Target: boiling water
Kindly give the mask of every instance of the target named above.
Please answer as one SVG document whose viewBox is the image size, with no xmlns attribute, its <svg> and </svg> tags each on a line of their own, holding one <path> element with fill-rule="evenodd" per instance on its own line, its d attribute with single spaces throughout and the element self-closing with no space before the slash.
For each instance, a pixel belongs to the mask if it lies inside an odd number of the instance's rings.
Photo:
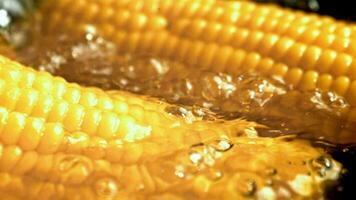
<svg viewBox="0 0 356 200">
<path fill-rule="evenodd" d="M 339 132 L 356 132 L 356 125 L 346 120 L 346 112 L 350 107 L 344 98 L 334 93 L 316 90 L 302 92 L 295 90 L 283 82 L 280 77 L 262 77 L 256 74 L 245 73 L 234 76 L 228 74 L 205 71 L 168 60 L 157 58 L 150 55 L 121 55 L 114 44 L 90 32 L 80 38 L 73 38 L 66 35 L 53 35 L 32 40 L 31 44 L 19 52 L 19 59 L 25 64 L 38 67 L 37 69 L 61 76 L 72 82 L 76 82 L 88 86 L 95 86 L 105 89 L 119 89 L 160 98 L 177 106 L 166 111 L 185 116 L 196 115 L 208 119 L 220 118 L 229 120 L 237 118 L 244 118 L 267 126 L 269 128 L 259 130 L 260 136 L 279 136 L 287 134 L 296 134 L 307 138 L 320 139 L 340 143 L 347 143 L 356 141 L 354 134 L 349 134 L 341 138 Z"/>
<path fill-rule="evenodd" d="M 151 55 L 128 55 L 119 53 L 116 45 L 95 34 L 93 27 L 89 27 L 88 32 L 80 38 L 73 38 L 65 34 L 39 36 L 40 32 L 34 31 L 25 44 L 16 52 L 16 59 L 39 70 L 61 76 L 71 82 L 75 82 L 87 86 L 95 86 L 105 89 L 118 89 L 159 98 L 173 105 L 165 110 L 170 114 L 180 116 L 190 120 L 198 117 L 204 120 L 230 120 L 242 118 L 262 124 L 264 128 L 258 129 L 258 135 L 265 137 L 280 137 L 288 135 L 311 140 L 316 146 L 325 148 L 334 155 L 336 159 L 342 160 L 354 158 L 353 151 L 348 150 L 352 146 L 341 146 L 334 143 L 356 142 L 356 136 L 350 135 L 339 137 L 341 131 L 356 132 L 356 126 L 345 119 L 345 113 L 350 107 L 346 101 L 335 93 L 316 90 L 303 92 L 295 90 L 285 83 L 278 77 L 264 77 L 251 73 L 245 73 L 234 76 L 227 74 L 201 70 L 168 60 L 158 58 Z M 161 177 L 165 180 L 179 183 L 179 180 L 188 180 L 202 172 L 210 180 L 216 181 L 228 178 L 235 179 L 235 190 L 239 197 L 263 199 L 267 195 L 276 195 L 280 199 L 288 199 L 294 197 L 297 185 L 284 183 L 281 173 L 275 168 L 267 168 L 257 176 L 246 171 L 232 177 L 221 169 L 228 168 L 228 161 L 224 167 L 216 166 L 217 161 L 225 154 L 231 154 L 231 159 L 244 159 L 239 166 L 229 166 L 233 169 L 243 168 L 244 162 L 248 164 L 248 158 L 254 158 L 249 154 L 248 147 L 239 155 L 233 156 L 233 146 L 238 146 L 243 149 L 245 144 L 222 138 L 205 143 L 198 143 L 185 150 L 171 154 L 167 157 L 163 156 L 158 161 L 166 171 L 154 168 L 158 166 L 146 166 L 154 172 L 160 172 L 151 176 Z M 287 165 L 308 165 L 311 173 L 318 174 L 320 178 L 332 176 L 335 171 L 339 170 L 330 156 L 326 155 L 296 164 L 286 159 Z M 119 195 L 121 186 L 114 177 L 102 177 L 97 179 L 92 183 L 93 189 L 98 196 L 107 199 L 112 199 Z M 88 174 L 93 168 L 83 156 L 65 157 L 58 169 L 70 179 L 73 169 L 79 169 Z M 349 187 L 347 176 L 341 178 L 341 184 L 332 188 L 329 197 L 335 198 Z M 144 190 L 143 185 L 135 185 L 133 189 L 139 191 Z M 185 198 L 192 199 L 199 197 L 186 194 Z M 174 197 L 168 194 L 162 199 L 170 199 Z M 77 175 L 73 181 L 80 181 L 81 177 Z M 176 186 L 184 188 L 183 184 Z M 271 154 L 267 156 L 278 156 Z"/>
</svg>

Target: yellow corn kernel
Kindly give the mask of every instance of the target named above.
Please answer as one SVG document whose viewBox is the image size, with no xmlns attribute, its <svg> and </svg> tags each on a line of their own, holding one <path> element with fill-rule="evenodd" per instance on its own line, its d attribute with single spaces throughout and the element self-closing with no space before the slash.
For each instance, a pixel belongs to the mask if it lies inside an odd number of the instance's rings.
<svg viewBox="0 0 356 200">
<path fill-rule="evenodd" d="M 346 95 L 346 97 L 352 106 L 356 106 L 356 81 L 352 81 L 349 87 L 349 89 Z"/>
<path fill-rule="evenodd" d="M 85 109 L 84 107 L 79 105 L 71 104 L 68 108 L 67 115 L 64 117 L 63 124 L 66 128 L 67 130 L 71 132 L 80 130 L 81 123 L 83 122 L 83 118 L 85 114 Z"/>
<path fill-rule="evenodd" d="M 334 62 L 337 56 L 337 52 L 335 51 L 330 50 L 326 50 L 322 52 L 321 52 L 319 59 L 315 65 L 316 66 L 315 69 L 319 71 L 321 73 L 326 73 L 330 71 L 331 67 L 331 66 Z"/>
<path fill-rule="evenodd" d="M 37 102 L 36 103 L 36 104 L 32 110 L 31 115 L 35 117 L 45 118 L 46 119 L 53 106 L 54 102 L 54 98 L 51 96 L 43 94 L 42 93 L 39 97 Z"/>
<path fill-rule="evenodd" d="M 15 110 L 22 113 L 31 113 L 34 107 L 38 100 L 39 96 L 38 92 L 32 90 L 29 90 L 21 92 L 20 96 L 14 109 Z"/>
<path fill-rule="evenodd" d="M 18 175 L 23 175 L 28 172 L 31 171 L 37 162 L 38 157 L 38 153 L 35 151 L 28 151 L 24 153 L 16 165 L 16 166 L 13 170 L 13 174 Z"/>
<path fill-rule="evenodd" d="M 299 84 L 301 80 L 303 73 L 303 71 L 299 68 L 294 68 L 290 69 L 287 73 L 286 78 L 286 82 L 289 84 L 294 86 Z"/>
<path fill-rule="evenodd" d="M 69 153 L 80 153 L 89 146 L 90 139 L 89 135 L 83 132 L 75 132 L 73 133 L 67 133 L 66 138 L 65 136 L 66 144 L 66 149 L 65 151 Z"/>
<path fill-rule="evenodd" d="M 11 170 L 15 167 L 23 153 L 23 152 L 20 148 L 16 146 L 12 146 L 2 147 L 3 146 L 1 143 L 1 148 L 0 168 L 1 171 L 5 171 L 6 172 Z"/>
<path fill-rule="evenodd" d="M 53 84 L 52 77 L 48 75 L 50 74 L 43 72 L 39 72 L 41 73 L 37 74 L 36 79 L 34 79 L 34 81 L 32 85 L 33 88 L 37 90 L 50 93 L 53 89 Z"/>
<path fill-rule="evenodd" d="M 4 126 L 1 134 L 0 135 L 0 141 L 4 144 L 8 145 L 12 145 L 16 144 L 20 137 L 21 133 L 25 126 L 26 119 L 25 115 L 17 113 L 11 113 L 8 115 L 6 127 Z"/>
<path fill-rule="evenodd" d="M 333 77 L 333 81 L 339 76 L 349 72 L 351 61 L 355 56 L 353 36 L 356 32 L 353 25 L 338 22 L 330 18 L 295 12 L 268 5 L 256 5 L 251 2 L 222 2 L 212 0 L 203 5 L 197 0 L 189 2 L 182 0 L 173 4 L 173 2 L 135 0 L 126 5 L 125 1 L 121 0 L 114 4 L 102 4 L 97 2 L 101 9 L 121 10 L 110 17 L 98 17 L 106 24 L 123 27 L 119 32 L 123 32 L 120 37 L 119 47 L 131 52 L 150 52 L 157 56 L 168 57 L 174 60 L 182 61 L 192 65 L 197 65 L 203 69 L 224 70 L 231 73 L 240 68 L 236 64 L 240 63 L 234 54 L 227 56 L 232 50 L 226 50 L 225 45 L 231 45 L 234 52 L 239 48 L 245 48 L 248 53 L 252 51 L 260 55 L 263 59 L 253 58 L 245 59 L 243 64 L 247 64 L 246 68 L 253 68 L 261 66 L 260 62 L 267 56 L 274 61 L 274 64 L 282 64 L 290 68 L 300 68 L 304 70 L 314 70 L 318 73 L 330 73 Z M 139 27 L 146 27 L 145 23 L 149 24 L 154 17 L 162 19 L 166 23 L 156 32 L 150 33 L 153 29 L 144 30 Z M 61 13 L 62 9 L 45 3 L 44 12 Z M 139 13 L 144 8 L 152 11 L 154 15 Z M 88 18 L 82 22 L 95 24 L 95 18 Z M 77 3 L 85 9 L 92 10 L 91 5 L 85 5 Z M 78 33 L 79 29 L 73 27 L 69 32 Z M 106 39 L 117 41 L 114 34 L 107 34 L 113 36 Z M 165 37 L 152 37 L 156 34 L 161 34 Z M 99 33 L 104 33 L 98 25 Z M 60 20 L 51 22 L 61 24 Z M 101 16 L 102 12 L 98 12 L 96 16 Z M 275 69 L 265 67 L 266 70 Z M 64 27 L 60 24 L 55 27 Z M 156 8 L 162 6 L 162 10 Z"/>
<path fill-rule="evenodd" d="M 99 159 L 103 158 L 106 154 L 105 148 L 106 150 L 108 146 L 108 142 L 105 140 L 101 138 L 97 137 L 91 137 L 87 148 L 83 149 L 83 154 L 91 158 L 95 159 Z"/>
<path fill-rule="evenodd" d="M 120 126 L 120 122 L 117 115 L 113 114 L 114 113 L 103 112 L 102 115 L 99 125 L 98 124 L 97 134 L 99 137 L 111 139 L 116 137 L 116 135 Z"/>
<path fill-rule="evenodd" d="M 7 124 L 8 116 L 9 115 L 7 110 L 1 107 L 0 108 L 0 131 L 2 132 L 5 125 Z"/>
<path fill-rule="evenodd" d="M 338 94 L 344 96 L 348 90 L 349 88 L 350 83 L 350 79 L 349 78 L 344 76 L 341 76 L 339 77 L 334 81 L 331 89 L 337 93 Z"/>
<path fill-rule="evenodd" d="M 70 84 L 59 78 L 54 78 L 45 72 L 35 72 L 0 56 L 0 169 L 18 174 L 33 172 L 30 177 L 22 176 L 17 178 L 10 174 L 0 178 L 10 189 L 6 190 L 20 196 L 23 191 L 31 197 L 54 198 L 52 194 L 59 193 L 55 198 L 97 199 L 98 191 L 92 191 L 115 181 L 110 171 L 121 171 L 118 180 L 126 180 L 124 191 L 138 191 L 137 186 L 146 185 L 149 191 L 161 187 L 170 192 L 169 187 L 179 185 L 190 185 L 174 177 L 159 178 L 165 170 L 172 172 L 170 159 L 149 160 L 163 152 L 181 150 L 188 154 L 188 148 L 198 140 L 207 141 L 218 136 L 231 136 L 237 132 L 237 126 L 248 127 L 252 125 L 241 121 L 222 123 L 200 121 L 189 124 L 183 119 L 167 114 L 164 110 L 168 104 L 151 101 L 125 92 L 113 94 L 96 89 L 85 88 L 75 84 Z M 67 0 L 55 1 L 44 2 L 41 12 L 50 14 L 43 22 L 48 32 L 65 32 L 75 35 L 82 34 L 84 24 L 92 24 L 103 36 L 119 45 L 121 51 L 136 53 L 151 52 L 153 56 L 166 57 L 205 69 L 236 74 L 242 71 L 252 71 L 264 75 L 281 77 L 294 88 L 302 90 L 312 90 L 316 88 L 335 91 L 347 98 L 351 105 L 355 106 L 356 99 L 355 70 L 355 42 L 356 28 L 352 25 L 335 21 L 329 18 L 295 12 L 268 5 L 259 5 L 249 2 L 239 2 L 208 0 L 180 0 L 176 2 L 169 0 L 81 0 L 74 2 Z M 294 163 L 301 163 L 305 159 L 311 159 L 324 153 L 300 142 L 285 142 L 266 138 L 262 139 L 240 138 L 235 141 L 239 146 L 254 144 L 244 151 L 237 150 L 223 157 L 221 162 L 226 164 L 229 168 L 225 177 L 237 177 L 234 173 L 242 162 L 257 172 L 270 163 L 279 163 L 284 157 L 293 159 Z M 181 192 L 204 196 L 205 193 L 217 194 L 227 198 L 236 197 L 236 187 L 226 190 L 209 182 L 202 176 L 197 176 L 191 182 L 192 187 L 182 187 Z M 292 180 L 296 175 L 308 171 L 305 166 L 292 170 L 293 166 L 285 166 L 280 162 L 279 176 L 283 176 L 282 180 Z M 81 164 L 95 160 L 95 174 L 91 178 L 100 177 L 75 188 L 70 185 L 85 182 L 94 167 Z M 110 161 L 130 165 L 124 168 L 110 165 Z M 257 149 L 263 147 L 252 156 L 244 155 L 245 151 Z M 138 165 L 142 162 L 157 168 L 166 167 L 158 170 L 153 170 L 149 167 Z M 81 153 L 91 159 L 73 156 L 68 153 Z M 58 168 L 67 169 L 69 165 L 75 169 L 59 173 Z M 222 180 L 223 185 L 236 185 L 228 180 Z M 270 151 L 277 155 L 272 156 L 261 153 Z M 69 161 L 65 159 L 64 166 L 60 165 L 63 158 L 70 157 Z M 343 133 L 340 137 L 347 138 L 348 133 Z M 116 199 L 123 199 L 119 194 L 115 194 Z M 111 178 L 100 179 L 101 174 Z M 348 118 L 354 119 L 351 111 Z M 71 183 L 65 186 L 56 183 Z M 64 156 L 58 156 L 57 152 L 62 152 Z M 255 159 L 255 155 L 263 156 L 259 159 Z M 319 188 L 319 182 L 312 188 Z M 116 188 L 111 183 L 109 189 Z M 174 198 L 179 199 L 178 191 Z M 244 157 L 244 162 L 238 161 Z M 20 187 L 21 184 L 29 187 Z"/>
<path fill-rule="evenodd" d="M 56 102 L 55 102 L 53 106 L 49 112 L 47 118 L 48 122 L 63 122 L 69 110 L 69 105 L 66 101 L 60 100 Z"/>
<path fill-rule="evenodd" d="M 307 72 L 303 74 L 299 87 L 303 90 L 305 91 L 310 90 L 314 90 L 312 89 L 316 88 L 316 84 L 318 79 L 319 74 L 317 72 L 313 71 L 307 71 Z"/>
<path fill-rule="evenodd" d="M 303 68 L 305 70 L 313 70 L 315 67 L 316 62 L 317 62 L 320 57 L 322 50 L 319 48 L 314 46 L 310 46 L 309 48 L 308 46 L 305 52 L 300 60 L 300 62 L 299 66 Z"/>
<path fill-rule="evenodd" d="M 5 89 L 1 95 L 0 100 L 0 105 L 10 109 L 13 110 L 15 108 L 17 100 L 18 100 L 20 96 L 20 92 L 19 88 L 11 88 L 13 89 L 6 90 Z"/>
<path fill-rule="evenodd" d="M 273 60 L 269 58 L 262 58 L 260 62 L 258 64 L 256 68 L 256 71 L 258 71 L 262 74 L 268 74 L 269 71 L 275 64 L 274 60 Z"/>
<path fill-rule="evenodd" d="M 106 154 L 107 159 L 112 162 L 120 162 L 122 158 L 123 154 L 123 144 L 121 140 L 114 140 L 109 142 L 107 149 Z"/>
<path fill-rule="evenodd" d="M 329 91 L 330 88 L 332 84 L 333 80 L 332 76 L 329 74 L 322 74 L 318 80 L 317 85 L 317 87 L 324 91 Z"/>
<path fill-rule="evenodd" d="M 355 58 L 351 56 L 346 54 L 341 53 L 336 56 L 336 57 L 330 68 L 331 68 L 331 72 L 329 72 L 335 76 L 335 77 L 339 75 L 343 75 L 344 73 L 348 71 L 354 59 Z"/>
<path fill-rule="evenodd" d="M 198 57 L 203 49 L 204 47 L 204 46 L 203 42 L 197 41 L 192 43 L 190 48 L 188 50 L 188 59 L 187 61 L 190 66 L 193 66 L 197 64 Z"/>
<path fill-rule="evenodd" d="M 48 180 L 52 175 L 50 174 L 51 170 L 53 167 L 53 160 L 54 156 L 53 154 L 43 155 L 40 154 L 37 159 L 37 162 L 34 167 L 31 171 L 31 176 L 34 177 L 38 178 L 40 180 Z M 43 176 L 44 174 L 48 174 L 47 176 Z"/>
<path fill-rule="evenodd" d="M 46 126 L 44 130 L 43 135 L 41 138 L 41 140 L 37 148 L 37 151 L 44 154 L 51 154 L 57 151 L 57 150 L 61 144 L 64 136 L 64 131 L 62 127 L 60 125 L 56 124 L 51 124 L 47 126 Z"/>
<path fill-rule="evenodd" d="M 66 88 L 66 92 L 64 94 L 63 99 L 71 103 L 75 103 L 74 104 L 79 102 L 80 100 L 81 95 L 78 87 L 68 87 L 70 88 Z"/>
</svg>

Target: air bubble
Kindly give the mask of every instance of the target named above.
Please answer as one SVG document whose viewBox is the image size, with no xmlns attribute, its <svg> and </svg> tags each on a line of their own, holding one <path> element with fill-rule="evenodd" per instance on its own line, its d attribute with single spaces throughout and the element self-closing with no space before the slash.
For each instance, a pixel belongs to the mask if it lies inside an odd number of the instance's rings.
<svg viewBox="0 0 356 200">
<path fill-rule="evenodd" d="M 185 176 L 185 167 L 182 165 L 177 165 L 175 168 L 175 175 L 180 178 L 184 178 Z"/>
<path fill-rule="evenodd" d="M 217 115 L 208 109 L 202 107 L 196 106 L 170 106 L 165 108 L 165 111 L 170 114 L 181 117 L 185 119 L 187 123 L 191 123 L 198 120 L 206 120 L 213 121 L 218 119 Z"/>
<path fill-rule="evenodd" d="M 345 147 L 347 148 L 343 148 L 342 151 L 343 152 L 345 153 L 349 151 L 349 148 Z"/>
<path fill-rule="evenodd" d="M 220 140 L 216 140 L 210 143 L 209 142 L 209 146 L 213 147 L 216 151 L 223 152 L 225 152 L 229 150 L 233 147 L 233 145 L 231 141 L 227 139 L 218 139 Z"/>
<path fill-rule="evenodd" d="M 333 164 L 330 158 L 324 156 L 320 156 L 320 157 L 313 159 L 310 161 L 310 165 L 313 170 L 316 171 L 319 176 L 324 177 L 326 176 L 328 171 L 332 169 L 333 165 Z"/>
<path fill-rule="evenodd" d="M 92 41 L 95 37 L 97 35 L 97 31 L 95 27 L 96 26 L 91 25 L 87 25 L 86 28 L 86 33 L 85 37 L 87 41 Z"/>
<path fill-rule="evenodd" d="M 168 107 L 164 110 L 170 114 L 184 118 L 187 123 L 191 123 L 197 120 L 197 119 L 193 113 L 193 112 L 188 109 L 184 107 L 176 106 L 172 106 Z"/>
<path fill-rule="evenodd" d="M 193 145 L 192 145 L 190 149 L 189 158 L 192 164 L 194 164 L 199 169 L 203 169 L 207 167 L 212 167 L 215 163 L 217 158 L 221 157 L 221 153 L 216 151 L 214 148 L 208 145 L 201 143 Z"/>
<path fill-rule="evenodd" d="M 203 157 L 200 153 L 196 152 L 192 152 L 194 153 L 191 153 L 189 157 L 192 163 L 196 165 L 197 165 L 202 162 Z"/>
<path fill-rule="evenodd" d="M 0 28 L 5 28 L 5 27 L 7 28 L 11 22 L 11 18 L 8 12 L 4 9 L 0 9 Z"/>
<path fill-rule="evenodd" d="M 239 186 L 237 189 L 243 196 L 250 197 L 254 195 L 256 193 L 257 189 L 256 182 L 252 180 L 247 180 Z"/>
</svg>

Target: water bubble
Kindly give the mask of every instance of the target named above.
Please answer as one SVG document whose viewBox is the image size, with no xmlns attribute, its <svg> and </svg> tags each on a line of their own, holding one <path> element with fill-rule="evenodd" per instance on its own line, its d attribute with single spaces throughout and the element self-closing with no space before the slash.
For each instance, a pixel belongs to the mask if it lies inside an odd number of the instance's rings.
<svg viewBox="0 0 356 200">
<path fill-rule="evenodd" d="M 324 156 L 320 156 L 320 157 L 310 160 L 310 165 L 313 170 L 317 172 L 319 176 L 324 177 L 326 176 L 328 171 L 332 168 L 332 162 L 330 158 Z"/>
<path fill-rule="evenodd" d="M 246 180 L 245 182 L 240 185 L 238 189 L 243 196 L 249 197 L 254 195 L 257 190 L 256 182 L 252 180 Z"/>
<path fill-rule="evenodd" d="M 117 197 L 118 189 L 118 185 L 115 179 L 106 177 L 107 178 L 101 178 L 96 181 L 94 185 L 94 189 L 96 193 L 99 197 L 102 197 L 111 199 L 115 198 L 116 195 Z"/>
<path fill-rule="evenodd" d="M 176 165 L 175 170 L 175 172 L 174 172 L 176 176 L 180 178 L 184 178 L 185 176 L 185 167 L 182 165 Z"/>
<path fill-rule="evenodd" d="M 231 76 L 226 74 L 222 74 L 222 73 L 213 77 L 213 79 L 219 90 L 225 98 L 227 98 L 231 96 L 232 94 L 236 89 L 236 87 Z"/>
<path fill-rule="evenodd" d="M 165 110 L 167 112 L 170 114 L 184 118 L 187 123 L 191 123 L 197 120 L 197 118 L 193 113 L 192 111 L 187 108 L 179 106 L 168 106 L 170 107 L 166 107 Z"/>
<path fill-rule="evenodd" d="M 226 187 L 232 192 L 239 196 L 247 198 L 249 197 L 253 197 L 257 191 L 258 187 L 258 183 L 263 183 L 260 181 L 262 181 L 261 177 L 254 173 L 246 172 L 239 172 L 237 173 L 231 177 L 229 177 Z"/>
<path fill-rule="evenodd" d="M 191 162 L 193 164 L 200 169 L 204 169 L 204 168 L 213 166 L 218 158 L 221 156 L 221 153 L 216 151 L 213 147 L 210 146 L 203 143 L 197 143 L 199 144 L 192 145 L 190 149 L 189 155 L 189 159 Z"/>
<path fill-rule="evenodd" d="M 150 58 L 150 63 L 158 74 L 161 75 L 162 75 L 168 72 L 169 70 L 169 68 L 167 64 L 163 62 L 162 61 L 162 60 L 152 58 L 151 60 Z"/>
<path fill-rule="evenodd" d="M 347 148 L 343 148 L 342 151 L 344 153 L 348 152 L 349 150 L 349 148 L 345 147 Z"/>
<path fill-rule="evenodd" d="M 223 152 L 225 152 L 229 150 L 233 147 L 233 145 L 231 141 L 227 139 L 218 139 L 220 140 L 216 140 L 210 143 L 209 142 L 209 146 L 213 147 L 216 151 Z"/>
<path fill-rule="evenodd" d="M 49 61 L 39 66 L 39 70 L 42 71 L 46 71 L 51 73 L 55 73 L 56 71 L 60 69 L 61 66 L 67 62 L 66 58 L 61 55 L 54 52 L 48 52 L 47 54 L 49 58 Z"/>
<path fill-rule="evenodd" d="M 187 123 L 191 123 L 195 121 L 200 120 L 214 121 L 218 119 L 218 118 L 217 114 L 213 112 L 209 109 L 202 107 L 192 105 L 194 106 L 169 106 L 165 108 L 165 111 L 170 114 L 181 117 L 185 119 Z"/>
<path fill-rule="evenodd" d="M 257 193 L 257 195 L 256 195 L 258 200 L 272 200 L 276 199 L 276 194 L 274 190 L 272 189 L 274 188 L 268 187 L 264 187 L 260 189 Z"/>
<path fill-rule="evenodd" d="M 0 28 L 2 28 L 6 27 L 10 24 L 11 20 L 11 18 L 8 12 L 4 9 L 0 9 Z"/>
<path fill-rule="evenodd" d="M 277 196 L 281 198 L 282 199 L 291 199 L 292 195 L 290 189 L 289 190 L 287 186 L 280 186 L 279 188 L 278 186 L 277 192 Z"/>
<path fill-rule="evenodd" d="M 86 34 L 85 36 L 86 40 L 90 41 L 94 39 L 94 38 L 97 34 L 97 30 L 96 30 L 95 26 L 91 25 L 87 25 L 85 28 Z"/>
<path fill-rule="evenodd" d="M 206 114 L 207 110 L 206 110 L 203 108 L 198 108 L 200 107 L 196 108 L 198 107 L 193 107 L 193 111 L 192 109 L 193 114 L 200 117 L 204 117 Z"/>
<path fill-rule="evenodd" d="M 189 157 L 192 163 L 194 164 L 198 164 L 202 161 L 203 157 L 200 153 L 196 152 L 192 152 Z"/>
</svg>

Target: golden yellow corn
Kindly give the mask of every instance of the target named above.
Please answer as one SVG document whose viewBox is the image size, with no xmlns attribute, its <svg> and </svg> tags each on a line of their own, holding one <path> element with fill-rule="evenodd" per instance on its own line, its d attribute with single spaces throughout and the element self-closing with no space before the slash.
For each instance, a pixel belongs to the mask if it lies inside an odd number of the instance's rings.
<svg viewBox="0 0 356 200">
<path fill-rule="evenodd" d="M 98 142 L 103 141 L 108 148 L 101 156 L 105 156 L 112 160 L 120 161 L 121 159 L 111 155 L 110 153 L 119 154 L 125 151 L 126 145 L 136 142 L 138 146 L 156 142 L 169 144 L 171 150 L 186 145 L 191 145 L 199 141 L 218 136 L 230 136 L 242 134 L 245 128 L 254 124 L 240 120 L 222 123 L 218 122 L 206 122 L 193 116 L 191 121 L 172 115 L 165 111 L 169 104 L 151 99 L 143 98 L 124 92 L 112 91 L 107 93 L 95 88 L 83 88 L 75 84 L 69 84 L 61 78 L 53 78 L 48 73 L 36 72 L 32 69 L 23 67 L 1 56 L 0 59 L 0 142 L 6 145 L 17 145 L 24 150 L 35 150 L 39 153 L 50 154 L 61 151 L 81 151 Z M 158 148 L 155 150 L 159 152 L 166 151 Z M 172 134 L 163 134 L 164 130 Z M 125 160 L 130 160 L 130 156 L 126 156 Z M 92 154 L 95 158 L 100 155 Z M 134 150 L 139 148 L 135 146 Z"/>
<path fill-rule="evenodd" d="M 339 164 L 327 156 L 323 150 L 312 147 L 305 141 L 286 141 L 282 139 L 264 138 L 254 138 L 255 131 L 252 129 L 256 124 L 240 120 L 230 121 L 204 121 L 196 117 L 181 118 L 165 111 L 169 104 L 123 92 L 111 91 L 105 92 L 96 88 L 87 88 L 72 84 L 43 72 L 38 72 L 0 56 L 0 192 L 15 198 L 44 199 L 58 198 L 63 199 L 82 198 L 94 199 L 109 198 L 113 199 L 162 198 L 168 197 L 177 198 L 185 198 L 189 195 L 197 199 L 211 197 L 211 199 L 233 199 L 251 196 L 276 195 L 277 188 L 270 186 L 268 182 L 272 180 L 289 184 L 288 196 L 298 199 L 323 194 L 323 181 L 337 179 L 341 169 Z M 264 170 L 268 175 L 260 175 Z"/>
<path fill-rule="evenodd" d="M 78 35 L 84 34 L 88 24 L 95 28 L 98 34 L 111 41 L 115 42 L 122 52 L 137 53 L 149 53 L 157 57 L 162 57 L 181 62 L 193 67 L 234 74 L 250 71 L 266 76 L 278 76 L 293 88 L 304 91 L 312 90 L 318 88 L 324 91 L 334 91 L 340 95 L 345 97 L 352 106 L 345 118 L 351 123 L 355 122 L 356 90 L 356 25 L 348 22 L 337 21 L 329 17 L 320 16 L 282 8 L 272 5 L 258 5 L 252 2 L 246 1 L 196 0 L 191 1 L 185 0 L 176 1 L 170 0 L 121 0 L 113 1 L 81 0 L 74 3 L 64 0 L 54 2 L 50 0 L 45 2 L 41 10 L 45 17 L 42 21 L 44 32 L 48 34 L 62 32 Z M 350 133 L 341 133 L 343 139 L 349 138 Z"/>
<path fill-rule="evenodd" d="M 324 180 L 335 180 L 340 172 L 340 165 L 327 156 L 324 152 L 303 141 L 285 141 L 281 139 L 242 137 L 235 136 L 256 134 L 250 128 L 257 125 L 243 120 L 227 121 L 205 121 L 193 116 L 183 118 L 168 113 L 169 104 L 145 97 L 117 91 L 103 91 L 99 89 L 82 87 L 46 73 L 35 71 L 0 56 L 0 197 L 8 198 L 51 199 L 235 199 L 259 197 L 275 198 L 279 189 L 286 190 L 284 198 L 303 199 L 323 194 Z M 193 67 L 234 74 L 251 71 L 267 76 L 278 76 L 296 89 L 307 90 L 318 88 L 327 91 L 332 90 L 347 98 L 350 104 L 356 107 L 356 26 L 324 17 L 292 11 L 274 6 L 257 5 L 253 3 L 212 0 L 61 0 L 47 0 L 41 5 L 43 33 L 50 34 L 61 32 L 77 35 L 83 34 L 88 25 L 94 27 L 98 34 L 116 43 L 122 52 L 135 53 L 150 52 L 153 56 L 162 57 L 181 62 Z M 356 110 L 353 106 L 347 117 L 350 122 L 356 121 Z"/>
<path fill-rule="evenodd" d="M 241 199 L 250 197 L 277 196 L 277 191 L 283 189 L 286 196 L 295 199 L 303 199 L 313 195 L 323 195 L 323 188 L 322 183 L 326 180 L 334 180 L 340 175 L 340 165 L 325 155 L 322 150 L 311 147 L 309 143 L 297 140 L 287 142 L 282 139 L 238 137 L 232 140 L 215 140 L 176 152 L 128 166 L 110 163 L 106 160 L 93 160 L 81 155 L 69 154 L 55 154 L 38 156 L 37 161 L 30 173 L 22 173 L 23 166 L 28 164 L 26 157 L 30 157 L 31 152 L 23 154 L 18 160 L 13 171 L 0 173 L 0 190 L 14 197 L 32 199 L 71 199 L 75 198 L 82 199 L 150 199 L 163 198 L 168 195 L 169 199 L 184 199 L 188 197 L 196 199 Z M 1 159 L 14 163 L 8 158 L 15 157 L 18 147 L 10 146 L 2 149 Z M 199 159 L 199 155 L 204 156 L 203 160 Z M 203 153 L 209 148 L 209 154 Z"/>
<path fill-rule="evenodd" d="M 0 172 L 9 173 L 42 181 L 57 182 L 64 184 L 80 184 L 92 175 L 92 171 L 99 173 L 97 168 L 102 164 L 117 166 L 113 169 L 100 169 L 107 173 L 114 173 L 123 167 L 132 170 L 131 166 L 156 159 L 160 156 L 182 149 L 186 149 L 194 144 L 222 137 L 231 137 L 253 133 L 253 123 L 238 120 L 227 122 L 202 121 L 201 119 L 191 116 L 189 120 L 166 112 L 167 103 L 118 91 L 105 92 L 96 88 L 84 88 L 77 85 L 68 83 L 61 78 L 53 77 L 47 73 L 39 72 L 22 66 L 1 56 L 0 59 Z M 128 173 L 127 185 L 135 185 L 132 181 L 142 176 Z"/>
</svg>

